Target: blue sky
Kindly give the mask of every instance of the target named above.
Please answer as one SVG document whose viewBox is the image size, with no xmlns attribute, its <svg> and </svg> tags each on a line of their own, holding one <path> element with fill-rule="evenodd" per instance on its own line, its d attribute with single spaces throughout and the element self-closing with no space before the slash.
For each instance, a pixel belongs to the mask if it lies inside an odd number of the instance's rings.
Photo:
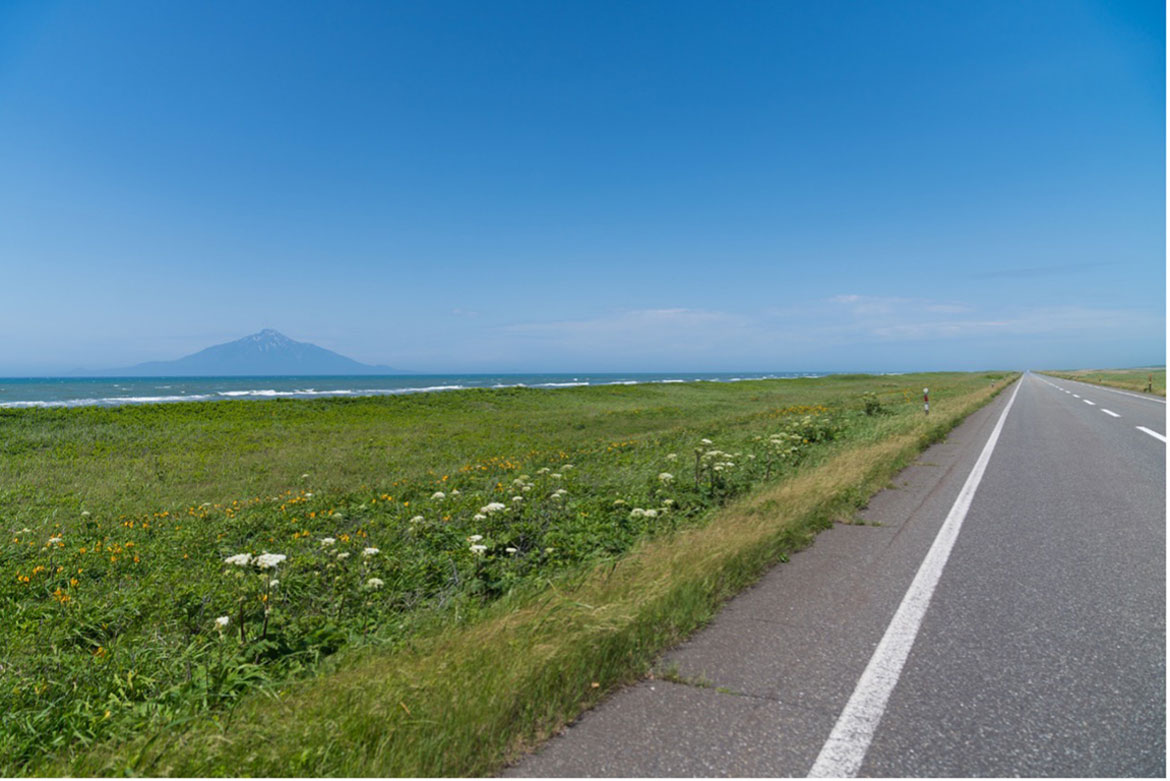
<svg viewBox="0 0 1170 781">
<path fill-rule="evenodd" d="M 1161 2 L 583 2 L 8 2 L 0 13 L 0 374 L 44 374 L 173 358 L 268 327 L 362 360 L 421 371 L 887 370 L 1131 366 L 1165 361 L 1165 18 Z"/>
</svg>

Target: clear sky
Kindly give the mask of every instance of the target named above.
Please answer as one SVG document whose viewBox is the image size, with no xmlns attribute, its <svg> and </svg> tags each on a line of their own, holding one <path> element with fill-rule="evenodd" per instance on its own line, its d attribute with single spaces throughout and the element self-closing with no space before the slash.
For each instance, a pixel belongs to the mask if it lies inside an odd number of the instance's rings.
<svg viewBox="0 0 1170 781">
<path fill-rule="evenodd" d="M 1162 2 L 989 1 L 517 2 L 155 2 L 0 2 L 0 374 L 44 374 L 173 358 L 268 327 L 364 361 L 419 371 L 889 370 L 1130 366 L 1165 362 L 1165 12 Z"/>
</svg>

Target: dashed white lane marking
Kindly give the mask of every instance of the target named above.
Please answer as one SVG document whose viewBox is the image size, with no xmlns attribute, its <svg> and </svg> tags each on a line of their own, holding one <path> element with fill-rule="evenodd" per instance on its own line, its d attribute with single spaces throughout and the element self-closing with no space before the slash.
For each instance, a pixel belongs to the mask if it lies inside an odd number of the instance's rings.
<svg viewBox="0 0 1170 781">
<path fill-rule="evenodd" d="M 1119 414 L 1105 408 L 1101 408 L 1102 412 L 1115 418 L 1121 417 Z"/>
<path fill-rule="evenodd" d="M 1095 402 L 1091 401 L 1087 399 L 1081 399 L 1087 404 L 1093 406 L 1095 406 Z"/>
<path fill-rule="evenodd" d="M 1137 429 L 1159 440 L 1164 443 L 1168 442 L 1167 441 L 1166 437 L 1162 434 L 1142 426 L 1136 426 Z"/>
<path fill-rule="evenodd" d="M 809 773 L 809 777 L 854 777 L 860 768 L 915 639 L 936 587 L 1021 384 L 1016 387 L 881 640 Z"/>
<path fill-rule="evenodd" d="M 1071 394 L 1075 397 L 1073 398 L 1081 398 L 1080 396 L 1076 394 Z"/>
<path fill-rule="evenodd" d="M 1135 393 L 1103 385 L 1093 386 L 1098 390 L 1132 397 L 1165 405 L 1167 402 L 1165 398 L 1161 398 L 1143 393 Z M 1065 389 L 1053 385 L 1061 390 Z M 1067 389 L 1065 392 L 1068 393 Z"/>
</svg>

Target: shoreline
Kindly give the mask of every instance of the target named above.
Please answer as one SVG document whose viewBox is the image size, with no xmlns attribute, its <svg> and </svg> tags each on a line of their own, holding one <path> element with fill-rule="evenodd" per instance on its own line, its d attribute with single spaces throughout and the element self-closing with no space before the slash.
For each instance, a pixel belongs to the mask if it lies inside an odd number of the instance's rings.
<svg viewBox="0 0 1170 781">
<path fill-rule="evenodd" d="M 61 399 L 16 399 L 0 401 L 0 409 L 50 409 L 243 400 L 345 398 L 406 395 L 459 390 L 525 388 L 548 390 L 576 387 L 628 386 L 645 384 L 728 383 L 748 381 L 794 379 L 814 379 L 832 375 L 811 373 L 774 373 L 742 376 L 730 373 L 699 376 L 695 373 L 647 373 L 641 377 L 614 373 L 593 375 L 523 374 L 510 375 L 517 378 L 548 379 L 543 382 L 490 382 L 507 379 L 508 375 L 419 375 L 410 377 L 448 379 L 447 383 L 393 387 L 354 387 L 318 388 L 313 386 L 284 388 L 274 387 L 238 388 L 219 390 L 213 388 L 199 389 L 207 391 L 176 394 L 91 396 Z M 157 390 L 168 390 L 185 383 L 190 386 L 224 384 L 252 379 L 268 381 L 252 383 L 258 386 L 270 386 L 297 380 L 323 380 L 338 379 L 329 377 L 304 378 L 290 377 L 242 378 L 10 378 L 47 383 L 58 380 L 81 384 L 100 382 L 118 390 L 126 389 L 117 380 L 148 385 L 165 381 L 170 384 L 153 386 Z M 464 382 L 478 376 L 486 379 L 484 383 Z M 0 379 L 0 392 L 4 389 L 4 382 Z"/>
</svg>

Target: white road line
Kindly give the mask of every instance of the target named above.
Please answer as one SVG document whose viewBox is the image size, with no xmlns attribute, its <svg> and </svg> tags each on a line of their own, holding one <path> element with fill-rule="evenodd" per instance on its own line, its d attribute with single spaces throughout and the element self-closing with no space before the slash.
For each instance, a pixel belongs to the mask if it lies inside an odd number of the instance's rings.
<svg viewBox="0 0 1170 781">
<path fill-rule="evenodd" d="M 1119 414 L 1105 408 L 1101 408 L 1102 412 L 1115 418 L 1121 417 Z"/>
<path fill-rule="evenodd" d="M 1076 394 L 1071 394 L 1075 397 L 1073 398 L 1081 398 L 1080 396 Z"/>
<path fill-rule="evenodd" d="M 1139 394 L 1105 386 L 1093 386 L 1095 389 L 1132 397 L 1165 405 L 1167 403 L 1165 399 L 1156 397 L 1146 394 Z"/>
<path fill-rule="evenodd" d="M 1167 441 L 1166 437 L 1162 434 L 1142 426 L 1136 426 L 1137 429 L 1159 440 L 1164 443 L 1168 442 Z"/>
<path fill-rule="evenodd" d="M 1087 399 L 1081 399 L 1087 404 L 1093 406 L 1095 406 L 1095 402 L 1091 401 Z"/>
<path fill-rule="evenodd" d="M 897 610 L 832 731 L 809 772 L 809 777 L 854 777 L 859 770 L 914 641 L 933 594 L 1016 396 L 1022 383 L 1018 383 L 1015 389 Z"/>
</svg>

